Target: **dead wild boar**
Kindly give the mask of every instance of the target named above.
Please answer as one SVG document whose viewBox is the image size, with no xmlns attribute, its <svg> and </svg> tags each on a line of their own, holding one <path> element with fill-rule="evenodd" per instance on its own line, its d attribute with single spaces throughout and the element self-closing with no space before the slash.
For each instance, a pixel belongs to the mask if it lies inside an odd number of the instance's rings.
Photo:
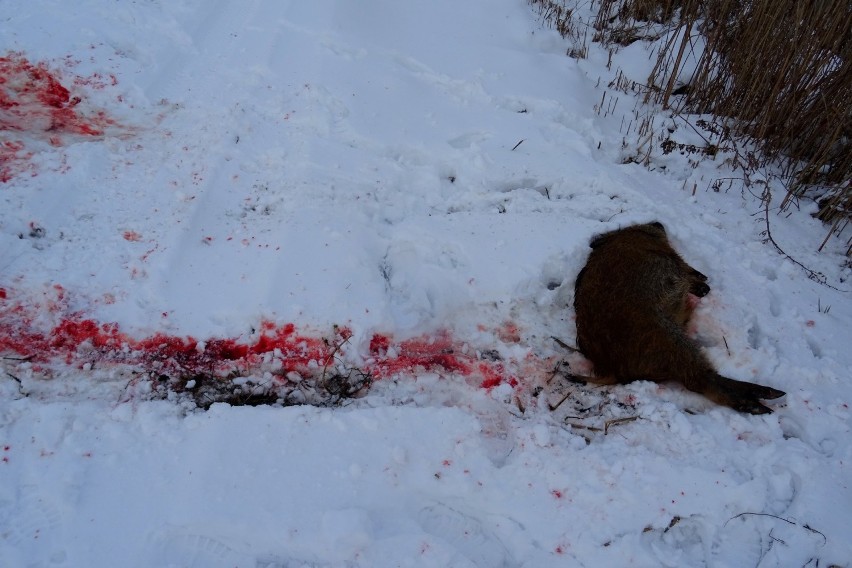
<svg viewBox="0 0 852 568">
<path fill-rule="evenodd" d="M 576 313 L 577 339 L 580 351 L 593 363 L 596 377 L 604 382 L 627 383 L 636 380 L 675 381 L 719 404 L 753 414 L 772 413 L 758 400 L 782 397 L 785 392 L 764 386 L 732 379 L 719 375 L 697 345 L 686 334 L 684 329 L 694 307 L 689 294 L 703 298 L 710 290 L 706 276 L 688 265 L 672 247 L 661 222 L 653 222 L 623 228 L 594 237 L 590 244 L 592 251 L 576 282 L 574 305 Z"/>
</svg>

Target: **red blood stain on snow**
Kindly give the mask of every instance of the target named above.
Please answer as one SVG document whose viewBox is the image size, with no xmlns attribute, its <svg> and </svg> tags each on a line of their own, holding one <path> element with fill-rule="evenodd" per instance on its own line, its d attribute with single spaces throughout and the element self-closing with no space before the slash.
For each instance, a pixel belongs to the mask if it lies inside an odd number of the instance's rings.
<svg viewBox="0 0 852 568">
<path fill-rule="evenodd" d="M 84 86 L 93 88 L 100 91 L 108 86 L 115 86 L 119 83 L 117 77 L 113 74 L 104 75 L 100 73 L 95 73 L 88 77 L 74 77 L 73 82 L 75 86 Z M 70 63 L 69 66 L 74 64 Z"/>
<path fill-rule="evenodd" d="M 388 377 L 419 367 L 426 370 L 437 369 L 459 373 L 466 375 L 470 373 L 473 358 L 461 352 L 455 343 L 447 332 L 440 332 L 434 336 L 409 339 L 391 347 L 391 337 L 379 334 L 374 335 L 370 342 L 371 355 L 375 361 L 372 370 L 378 377 Z"/>
<path fill-rule="evenodd" d="M 475 351 L 471 350 L 462 342 L 455 340 L 449 332 L 442 331 L 432 335 L 410 339 L 394 344 L 389 336 L 377 333 L 370 339 L 369 348 L 372 362 L 367 365 L 367 371 L 376 378 L 385 378 L 402 374 L 411 374 L 419 370 L 436 371 L 454 373 L 467 377 L 472 376 L 481 377 L 480 387 L 488 389 L 506 383 L 513 387 L 518 386 L 518 380 L 507 371 L 502 363 L 480 360 Z"/>
<path fill-rule="evenodd" d="M 390 347 L 390 338 L 386 336 L 378 334 L 375 334 L 371 339 L 369 346 L 370 353 L 375 356 L 383 356 L 387 355 L 387 352 Z"/>
<path fill-rule="evenodd" d="M 32 175 L 35 175 L 35 171 L 30 161 L 34 153 L 26 150 L 24 144 L 19 141 L 12 141 L 0 140 L 0 183 L 5 183 L 17 176 L 28 172 Z"/>
<path fill-rule="evenodd" d="M 519 383 L 517 378 L 509 374 L 502 363 L 479 362 L 478 369 L 483 378 L 481 387 L 487 389 L 492 388 L 504 383 L 508 384 L 512 387 L 517 387 Z"/>
<path fill-rule="evenodd" d="M 221 377 L 234 372 L 243 374 L 257 371 L 271 360 L 278 375 L 285 376 L 292 371 L 309 377 L 332 363 L 353 334 L 347 327 L 335 327 L 333 333 L 323 337 L 301 332 L 291 323 L 280 325 L 264 319 L 256 332 L 249 337 L 199 339 L 160 333 L 141 338 L 132 337 L 121 330 L 118 324 L 98 322 L 70 309 L 67 293 L 61 285 L 55 285 L 36 298 L 20 296 L 7 288 L 0 288 L 0 354 L 11 354 L 37 365 L 59 362 L 79 368 L 89 365 L 114 364 L 131 365 L 142 371 L 160 375 L 191 376 L 197 374 L 213 374 Z M 428 371 L 471 377 L 483 388 L 489 389 L 505 383 L 515 388 L 520 382 L 500 361 L 483 360 L 462 342 L 455 340 L 448 331 L 395 343 L 389 335 L 375 334 L 369 340 L 369 356 L 361 370 L 377 379 Z"/>
<path fill-rule="evenodd" d="M 12 53 L 0 58 L 0 122 L 0 129 L 33 132 L 46 132 L 67 133 L 88 136 L 102 136 L 104 127 L 114 122 L 101 113 L 97 113 L 93 116 L 85 117 L 78 113 L 76 107 L 82 101 L 79 96 L 72 96 L 70 91 L 64 87 L 45 63 L 32 64 L 19 53 Z"/>
<path fill-rule="evenodd" d="M 42 138 L 55 147 L 62 144 L 62 134 L 96 137 L 102 136 L 106 127 L 117 125 L 104 111 L 96 111 L 83 115 L 78 106 L 82 99 L 79 95 L 72 95 L 46 63 L 32 63 L 20 53 L 10 52 L 0 58 L 0 136 L 10 131 L 19 133 L 15 138 Z M 24 173 L 37 175 L 31 160 L 34 154 L 22 139 L 9 139 L 5 136 L 0 141 L 0 182 L 4 183 Z M 71 80 L 78 85 L 78 78 Z"/>
<path fill-rule="evenodd" d="M 332 363 L 336 348 L 352 335 L 346 328 L 335 328 L 335 338 L 327 339 L 299 334 L 293 324 L 278 326 L 270 322 L 264 322 L 259 333 L 250 340 L 237 338 L 198 340 L 189 336 L 183 337 L 159 333 L 138 340 L 122 332 L 116 323 L 100 323 L 68 311 L 65 290 L 57 285 L 39 305 L 18 303 L 6 289 L 0 301 L 0 353 L 13 353 L 34 363 L 41 364 L 57 360 L 80 367 L 88 363 L 111 363 L 134 365 L 145 371 L 160 374 L 176 374 L 182 376 L 205 373 L 224 374 L 237 370 L 250 370 L 259 366 L 264 354 L 274 353 L 282 374 L 293 372 L 305 373 Z M 36 321 L 45 316 L 57 316 L 58 322 L 45 331 L 37 329 Z"/>
<path fill-rule="evenodd" d="M 500 339 L 506 343 L 517 343 L 521 340 L 519 328 L 514 322 L 504 322 L 501 327 L 497 330 L 497 334 Z"/>
<path fill-rule="evenodd" d="M 129 230 L 123 232 L 123 238 L 130 242 L 137 242 L 143 239 L 141 235 L 135 231 Z"/>
</svg>

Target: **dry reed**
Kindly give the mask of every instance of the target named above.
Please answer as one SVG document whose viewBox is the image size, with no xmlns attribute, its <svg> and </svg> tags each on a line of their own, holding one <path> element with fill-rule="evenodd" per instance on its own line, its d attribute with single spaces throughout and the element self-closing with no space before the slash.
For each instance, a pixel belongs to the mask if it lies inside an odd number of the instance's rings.
<svg viewBox="0 0 852 568">
<path fill-rule="evenodd" d="M 646 98 L 669 108 L 674 94 L 683 95 L 678 104 L 678 111 L 713 114 L 716 130 L 754 143 L 761 151 L 755 165 L 781 164 L 788 192 L 781 203 L 782 211 L 802 198 L 813 199 L 818 205 L 817 217 L 831 226 L 823 245 L 833 235 L 840 235 L 852 222 L 852 4 L 846 0 L 598 0 L 594 40 L 623 46 L 639 39 L 654 40 L 661 37 L 661 27 L 670 33 L 659 49 L 656 65 L 647 83 L 650 87 Z M 686 65 L 685 56 L 699 33 L 706 44 L 688 83 L 675 91 L 675 80 Z M 563 7 L 559 30 L 571 30 L 570 13 L 559 0 L 529 0 L 534 4 Z M 852 255 L 852 238 L 846 252 Z"/>
</svg>

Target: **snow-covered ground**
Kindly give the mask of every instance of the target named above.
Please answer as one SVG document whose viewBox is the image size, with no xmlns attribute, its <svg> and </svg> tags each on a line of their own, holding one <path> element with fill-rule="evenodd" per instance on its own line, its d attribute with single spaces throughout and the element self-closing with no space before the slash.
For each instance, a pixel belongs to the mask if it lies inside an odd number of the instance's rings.
<svg viewBox="0 0 852 568">
<path fill-rule="evenodd" d="M 663 154 L 657 132 L 669 132 L 678 144 L 702 144 L 686 123 L 656 114 L 650 168 L 628 162 L 637 152 L 636 125 L 650 114 L 611 81 L 620 76 L 643 82 L 652 63 L 640 41 L 610 57 L 595 44 L 584 61 L 565 56 L 569 46 L 521 0 L 402 2 L 180 0 L 165 2 L 6 0 L 0 12 L 0 566 L 260 568 L 347 566 L 852 566 L 852 340 L 851 273 L 837 238 L 816 254 L 827 229 L 811 218 L 812 205 L 778 216 L 781 190 L 771 176 L 770 229 L 779 246 L 826 281 L 821 285 L 767 244 L 760 186 L 714 181 L 743 176 L 725 166 L 726 152 L 699 163 L 689 151 Z M 691 331 L 723 374 L 785 390 L 770 416 L 749 416 L 715 406 L 675 384 L 580 388 L 553 370 L 588 371 L 588 364 L 553 341 L 574 344 L 573 284 L 596 232 L 659 219 L 688 262 L 709 276 L 712 292 L 699 306 Z M 327 405 L 210 406 L 194 393 L 215 377 L 259 392 L 273 384 L 287 404 L 303 399 Z M 350 400 L 327 383 L 370 375 L 373 381 Z"/>
</svg>

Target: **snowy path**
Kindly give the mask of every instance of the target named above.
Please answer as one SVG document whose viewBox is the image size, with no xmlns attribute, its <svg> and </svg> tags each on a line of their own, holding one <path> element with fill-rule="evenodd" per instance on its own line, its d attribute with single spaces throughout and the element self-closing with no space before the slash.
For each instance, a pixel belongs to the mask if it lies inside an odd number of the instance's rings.
<svg viewBox="0 0 852 568">
<path fill-rule="evenodd" d="M 567 58 L 565 42 L 539 25 L 523 0 L 403 3 L 374 0 L 124 3 L 84 0 L 61 12 L 48 1 L 11 1 L 0 6 L 0 37 L 16 82 L 42 62 L 80 100 L 50 132 L 0 108 L 0 249 L 0 567 L 175 566 L 195 568 L 329 566 L 843 566 L 852 561 L 850 294 L 819 285 L 760 241 L 760 201 L 745 192 L 706 189 L 731 171 L 676 155 L 655 155 L 655 171 L 625 161 L 620 115 L 602 116 L 593 110 L 619 65 L 639 77 L 648 56 L 626 48 L 607 70 L 607 54 L 593 49 L 587 61 Z M 688 262 L 710 276 L 712 291 L 695 314 L 695 336 L 722 373 L 782 388 L 789 394 L 769 417 L 741 416 L 673 386 L 644 383 L 601 389 L 547 381 L 564 352 L 551 337 L 574 343 L 573 286 L 593 233 L 659 218 Z M 344 364 L 371 369 L 380 377 L 366 396 L 338 408 L 213 406 L 199 411 L 185 398 L 148 400 L 162 341 L 181 337 L 179 356 L 204 362 L 205 342 L 260 345 L 295 323 L 294 343 L 319 352 L 335 323 L 351 333 L 339 355 Z M 851 279 L 836 242 L 817 256 L 823 231 L 804 206 L 789 219 L 773 220 L 773 233 L 789 252 L 845 291 Z M 281 364 L 281 353 L 255 357 L 263 381 Z M 630 117 L 632 99 L 609 90 Z"/>
</svg>

